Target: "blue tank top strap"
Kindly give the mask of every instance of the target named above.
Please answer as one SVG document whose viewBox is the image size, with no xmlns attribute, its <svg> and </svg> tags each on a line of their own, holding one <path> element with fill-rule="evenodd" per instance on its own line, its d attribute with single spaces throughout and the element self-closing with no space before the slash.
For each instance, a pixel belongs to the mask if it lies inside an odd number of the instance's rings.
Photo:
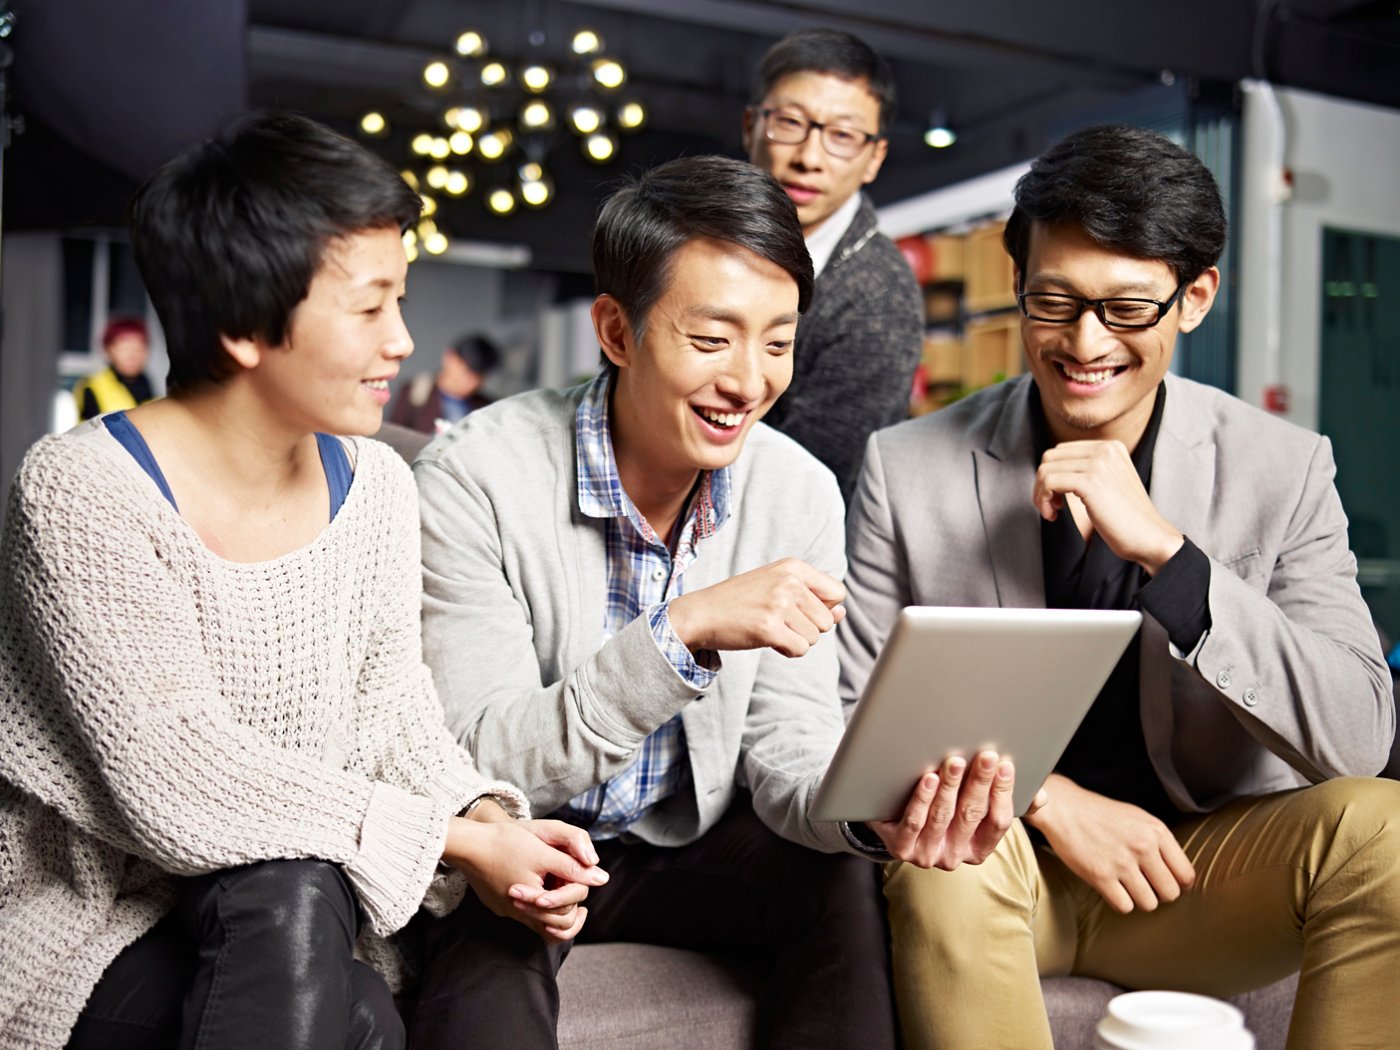
<svg viewBox="0 0 1400 1050">
<path fill-rule="evenodd" d="M 330 497 L 330 516 L 333 520 L 347 497 L 353 477 L 353 471 L 343 443 L 337 437 L 317 432 L 316 437 L 322 464 L 325 471 Z"/>
<path fill-rule="evenodd" d="M 115 439 L 131 454 L 138 464 L 153 480 L 163 495 L 174 509 L 179 512 L 178 506 L 160 468 L 141 434 L 128 420 L 124 411 L 117 410 L 102 417 L 103 423 Z"/>
</svg>

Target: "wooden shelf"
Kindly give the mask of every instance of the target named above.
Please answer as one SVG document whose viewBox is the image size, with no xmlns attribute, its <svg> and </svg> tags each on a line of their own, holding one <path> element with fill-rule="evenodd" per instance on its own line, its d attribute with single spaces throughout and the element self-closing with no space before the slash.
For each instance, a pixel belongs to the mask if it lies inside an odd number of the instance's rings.
<svg viewBox="0 0 1400 1050">
<path fill-rule="evenodd" d="M 995 383 L 1020 373 L 1022 369 L 1022 354 L 1019 315 L 1006 313 L 970 320 L 965 327 L 962 363 L 962 378 L 964 387 L 969 391 Z"/>
</svg>

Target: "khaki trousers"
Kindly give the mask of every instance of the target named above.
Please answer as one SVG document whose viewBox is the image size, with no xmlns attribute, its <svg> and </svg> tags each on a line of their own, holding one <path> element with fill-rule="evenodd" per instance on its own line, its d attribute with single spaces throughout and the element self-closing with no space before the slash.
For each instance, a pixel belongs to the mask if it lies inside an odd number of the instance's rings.
<svg viewBox="0 0 1400 1050">
<path fill-rule="evenodd" d="M 1288 1041 L 1289 1050 L 1400 1049 L 1400 1011 L 1394 1006 L 1400 975 L 1400 782 L 1348 777 L 1311 787 L 1233 803 L 1213 813 L 1185 820 L 1172 830 L 1198 873 L 1194 889 L 1152 912 L 1117 913 L 1048 849 L 1034 847 L 1018 820 L 986 863 L 946 872 L 890 863 L 885 872 L 897 1002 L 907 1048 L 1051 1050 L 1052 1044 L 1038 977 L 1071 974 L 1099 978 L 1133 988 L 1163 988 L 1229 997 L 1302 971 Z"/>
</svg>

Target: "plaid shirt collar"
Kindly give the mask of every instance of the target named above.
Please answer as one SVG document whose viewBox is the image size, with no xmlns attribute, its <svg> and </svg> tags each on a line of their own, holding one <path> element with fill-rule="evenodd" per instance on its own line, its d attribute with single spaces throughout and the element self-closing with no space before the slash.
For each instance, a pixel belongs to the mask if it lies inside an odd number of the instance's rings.
<svg viewBox="0 0 1400 1050">
<path fill-rule="evenodd" d="M 628 518 L 649 542 L 657 542 L 653 529 L 641 516 L 621 485 L 615 462 L 608 418 L 608 409 L 612 370 L 605 365 L 590 384 L 576 412 L 575 427 L 578 471 L 577 496 L 581 513 L 596 518 Z M 696 541 L 714 534 L 727 521 L 731 489 L 731 469 L 727 466 L 716 471 L 702 471 L 693 513 L 696 522 L 692 539 Z"/>
</svg>

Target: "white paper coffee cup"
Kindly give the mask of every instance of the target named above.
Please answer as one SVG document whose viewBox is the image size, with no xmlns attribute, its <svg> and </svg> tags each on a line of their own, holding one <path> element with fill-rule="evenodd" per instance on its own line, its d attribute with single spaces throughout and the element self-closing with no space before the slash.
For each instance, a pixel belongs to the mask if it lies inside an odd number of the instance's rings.
<svg viewBox="0 0 1400 1050">
<path fill-rule="evenodd" d="M 1110 1001 L 1106 1014 L 1096 1028 L 1094 1050 L 1254 1050 L 1255 1040 L 1245 1027 L 1242 1012 L 1229 1004 L 1205 996 L 1169 991 L 1142 991 L 1120 994 Z"/>
</svg>

